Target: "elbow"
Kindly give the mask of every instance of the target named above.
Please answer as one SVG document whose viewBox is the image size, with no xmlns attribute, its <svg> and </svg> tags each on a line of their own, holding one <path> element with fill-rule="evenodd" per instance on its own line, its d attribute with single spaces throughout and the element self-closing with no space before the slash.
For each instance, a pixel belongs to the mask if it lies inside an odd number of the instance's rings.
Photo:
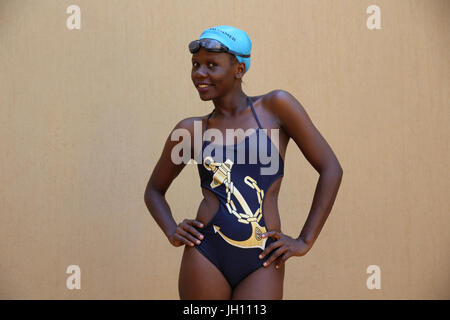
<svg viewBox="0 0 450 320">
<path fill-rule="evenodd" d="M 157 199 L 165 196 L 165 193 L 164 193 L 160 190 L 151 184 L 149 183 L 146 188 L 145 192 L 144 193 L 144 201 L 147 207 L 150 208 L 151 204 Z"/>
<path fill-rule="evenodd" d="M 319 171 L 320 174 L 324 173 L 331 174 L 335 176 L 342 177 L 343 173 L 343 170 L 339 163 L 335 162 L 333 162 L 323 167 L 323 169 Z"/>
<path fill-rule="evenodd" d="M 153 194 L 152 188 L 150 184 L 148 184 L 145 190 L 144 195 L 144 201 L 148 208 L 150 205 L 152 197 L 152 192 Z"/>
<path fill-rule="evenodd" d="M 336 173 L 335 173 L 339 180 L 340 181 L 342 180 L 343 172 L 343 170 L 341 166 L 339 164 L 338 166 L 335 170 Z"/>
<path fill-rule="evenodd" d="M 341 166 L 339 165 L 336 170 L 336 177 L 338 178 L 336 178 L 338 185 L 340 185 L 342 181 L 343 174 L 343 170 Z"/>
<path fill-rule="evenodd" d="M 150 197 L 148 191 L 147 193 L 147 189 L 144 193 L 144 203 L 145 203 L 147 207 L 149 207 L 150 201 Z"/>
<path fill-rule="evenodd" d="M 337 176 L 342 177 L 343 173 L 343 170 L 338 160 L 336 159 L 331 165 L 330 163 L 330 168 Z"/>
<path fill-rule="evenodd" d="M 343 170 L 340 165 L 332 165 L 327 167 L 322 171 L 321 170 L 320 174 L 324 174 L 328 176 L 333 177 L 341 182 L 343 174 Z"/>
</svg>

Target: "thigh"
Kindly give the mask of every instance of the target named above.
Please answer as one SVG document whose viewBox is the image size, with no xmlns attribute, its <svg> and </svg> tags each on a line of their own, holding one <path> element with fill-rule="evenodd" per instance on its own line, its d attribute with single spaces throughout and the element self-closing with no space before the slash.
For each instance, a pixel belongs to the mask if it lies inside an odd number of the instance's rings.
<svg viewBox="0 0 450 320">
<path fill-rule="evenodd" d="M 192 247 L 185 246 L 180 269 L 179 280 L 179 291 L 180 299 L 185 300 L 195 300 L 199 299 L 206 300 L 211 299 L 218 300 L 231 299 L 231 289 L 227 281 L 223 275 L 212 262 L 207 259 L 203 254 L 196 249 Z"/>
<path fill-rule="evenodd" d="M 284 263 L 278 271 L 275 267 L 274 261 L 270 266 L 257 269 L 239 283 L 234 289 L 232 297 L 233 300 L 281 300 L 283 296 L 283 287 L 285 267 Z"/>
</svg>

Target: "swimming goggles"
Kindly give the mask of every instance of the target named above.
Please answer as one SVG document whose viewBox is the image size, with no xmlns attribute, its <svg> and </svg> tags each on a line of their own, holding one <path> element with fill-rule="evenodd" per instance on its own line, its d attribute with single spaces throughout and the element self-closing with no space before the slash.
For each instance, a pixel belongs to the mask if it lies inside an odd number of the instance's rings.
<svg viewBox="0 0 450 320">
<path fill-rule="evenodd" d="M 204 38 L 206 39 L 195 40 L 189 43 L 189 50 L 192 54 L 196 52 L 202 47 L 206 49 L 207 51 L 218 52 L 222 52 L 229 53 L 242 57 L 246 58 L 250 57 L 250 54 L 246 55 L 247 54 L 241 54 L 231 50 L 220 42 L 216 40 L 212 39 L 210 39 Z"/>
</svg>

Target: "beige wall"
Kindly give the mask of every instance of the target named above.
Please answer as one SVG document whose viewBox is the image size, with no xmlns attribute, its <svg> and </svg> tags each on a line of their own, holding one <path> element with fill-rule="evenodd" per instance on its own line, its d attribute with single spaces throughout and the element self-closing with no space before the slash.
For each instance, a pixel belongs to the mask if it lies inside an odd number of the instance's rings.
<svg viewBox="0 0 450 320">
<path fill-rule="evenodd" d="M 171 129 L 181 119 L 212 111 L 212 103 L 201 101 L 190 80 L 190 56 L 186 45 L 207 27 L 227 23 L 247 31 L 253 41 L 252 66 L 245 78 L 244 92 L 255 96 L 279 88 L 295 95 L 336 154 L 345 172 L 333 210 L 316 244 L 305 257 L 288 259 L 285 284 L 285 299 L 375 299 L 450 298 L 449 132 L 450 28 L 450 1 L 444 0 L 239 1 L 183 0 L 172 1 L 0 0 L 0 140 L 2 160 L 0 170 L 0 298 L 7 299 L 178 299 L 177 283 L 182 248 L 172 248 L 148 212 L 143 200 L 145 186 Z M 278 200 L 284 233 L 297 237 L 309 212 L 318 175 L 293 142 L 286 153 L 286 173 Z M 194 217 L 201 198 L 197 168 L 188 165 L 170 187 L 167 197 L 177 221 Z M 77 264 L 81 269 L 81 290 L 66 289 L 66 267 Z M 366 26 L 367 6 L 380 5 L 382 30 L 369 30 Z M 81 30 L 68 30 L 66 8 L 73 3 L 81 7 Z M 369 290 L 366 286 L 368 265 L 381 267 L 381 290 Z"/>
</svg>

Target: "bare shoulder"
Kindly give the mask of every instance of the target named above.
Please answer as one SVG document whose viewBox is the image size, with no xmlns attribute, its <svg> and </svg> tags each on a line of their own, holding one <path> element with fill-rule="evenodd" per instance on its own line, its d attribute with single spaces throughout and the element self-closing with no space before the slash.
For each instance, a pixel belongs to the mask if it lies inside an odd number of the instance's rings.
<svg viewBox="0 0 450 320">
<path fill-rule="evenodd" d="M 280 126 L 283 127 L 285 125 L 285 121 L 291 118 L 293 114 L 297 113 L 305 113 L 302 105 L 292 94 L 285 90 L 277 89 L 269 92 L 256 98 L 261 98 L 262 104 L 265 110 L 273 115 L 278 121 Z"/>
<path fill-rule="evenodd" d="M 281 113 L 285 113 L 297 109 L 303 109 L 303 106 L 301 104 L 292 94 L 285 90 L 278 89 L 268 92 L 264 97 L 265 106 L 270 109 L 271 112 L 278 115 Z"/>
<path fill-rule="evenodd" d="M 190 133 L 194 133 L 194 127 L 196 122 L 200 123 L 204 123 L 208 115 L 203 115 L 205 116 L 198 116 L 190 117 L 183 119 L 178 122 L 174 128 L 174 130 L 177 129 L 185 129 L 189 131 Z"/>
</svg>

